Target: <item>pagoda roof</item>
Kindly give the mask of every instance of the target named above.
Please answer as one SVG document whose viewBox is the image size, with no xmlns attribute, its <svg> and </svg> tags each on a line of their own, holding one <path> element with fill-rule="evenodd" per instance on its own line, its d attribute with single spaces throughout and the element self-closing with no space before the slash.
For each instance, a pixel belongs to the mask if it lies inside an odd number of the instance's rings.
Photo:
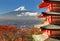
<svg viewBox="0 0 60 41">
<path fill-rule="evenodd" d="M 42 14 L 47 15 L 56 16 L 60 16 L 60 13 L 56 12 L 42 12 Z"/>
<path fill-rule="evenodd" d="M 54 25 L 50 24 L 46 26 L 42 26 L 41 28 L 47 30 L 45 29 L 50 30 L 60 30 L 60 26 L 58 25 Z"/>
<path fill-rule="evenodd" d="M 41 15 L 37 16 L 37 18 L 43 18 L 47 16 L 60 16 L 60 13 L 52 12 L 42 12 Z"/>
<path fill-rule="evenodd" d="M 45 2 L 60 2 L 60 0 L 42 0 Z"/>
<path fill-rule="evenodd" d="M 43 0 L 43 1 L 38 7 L 38 8 L 42 8 L 46 7 L 50 4 L 60 4 L 60 0 Z"/>
<path fill-rule="evenodd" d="M 44 2 L 42 3 L 37 7 L 39 8 L 43 8 L 48 6 L 50 4 L 48 3 Z"/>
</svg>

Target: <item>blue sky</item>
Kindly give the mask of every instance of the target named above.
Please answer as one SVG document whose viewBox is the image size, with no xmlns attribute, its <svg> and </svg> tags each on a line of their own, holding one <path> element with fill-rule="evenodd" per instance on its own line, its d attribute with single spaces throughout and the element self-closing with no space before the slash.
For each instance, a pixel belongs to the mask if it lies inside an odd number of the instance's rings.
<svg viewBox="0 0 60 41">
<path fill-rule="evenodd" d="M 21 6 L 24 6 L 27 10 L 32 11 L 41 11 L 39 12 L 43 11 L 43 9 L 39 9 L 41 10 L 37 9 L 37 7 L 41 2 L 41 0 L 0 0 L 0 14 L 12 11 L 17 8 Z"/>
</svg>

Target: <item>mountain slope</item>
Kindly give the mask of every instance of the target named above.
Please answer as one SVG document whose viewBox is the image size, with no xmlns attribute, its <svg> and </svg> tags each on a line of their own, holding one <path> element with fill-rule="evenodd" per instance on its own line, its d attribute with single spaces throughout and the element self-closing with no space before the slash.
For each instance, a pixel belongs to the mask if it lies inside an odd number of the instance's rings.
<svg viewBox="0 0 60 41">
<path fill-rule="evenodd" d="M 34 16 L 38 15 L 38 12 L 30 11 L 26 10 L 23 6 L 21 7 L 20 7 L 10 12 L 3 14 L 1 15 L 7 16 L 11 16 L 9 15 L 14 16 Z"/>
</svg>

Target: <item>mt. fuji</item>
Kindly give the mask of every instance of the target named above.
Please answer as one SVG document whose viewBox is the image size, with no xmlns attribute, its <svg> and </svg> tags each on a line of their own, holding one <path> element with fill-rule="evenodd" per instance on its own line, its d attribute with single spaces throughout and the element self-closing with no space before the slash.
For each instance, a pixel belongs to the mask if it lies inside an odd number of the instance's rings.
<svg viewBox="0 0 60 41">
<path fill-rule="evenodd" d="M 26 10 L 24 6 L 22 6 L 18 8 L 13 10 L 13 11 L 3 14 L 3 15 L 10 16 L 10 15 L 13 16 L 34 16 L 38 15 L 38 12 L 28 11 L 27 8 Z"/>
<path fill-rule="evenodd" d="M 23 7 L 19 7 L 19 8 L 13 10 L 13 11 L 0 15 L 0 25 L 13 25 L 22 27 L 23 26 L 24 27 L 29 26 L 33 26 L 35 24 L 39 24 L 41 19 L 36 19 L 35 16 L 38 15 L 38 12 L 29 11 L 26 9 L 24 8 L 26 7 L 21 6 Z"/>
</svg>

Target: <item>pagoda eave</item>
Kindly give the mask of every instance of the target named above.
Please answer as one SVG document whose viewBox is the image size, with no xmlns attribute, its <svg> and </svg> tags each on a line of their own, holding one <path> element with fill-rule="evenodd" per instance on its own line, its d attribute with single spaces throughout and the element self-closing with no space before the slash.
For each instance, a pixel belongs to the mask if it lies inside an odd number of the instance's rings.
<svg viewBox="0 0 60 41">
<path fill-rule="evenodd" d="M 44 14 L 46 16 L 60 16 L 60 14 L 57 13 L 55 14 L 56 13 L 52 14 L 46 12 L 42 12 L 42 14 Z"/>
<path fill-rule="evenodd" d="M 59 2 L 44 2 L 37 7 L 40 8 L 45 8 L 46 7 L 50 4 L 60 4 L 60 0 Z"/>
</svg>

